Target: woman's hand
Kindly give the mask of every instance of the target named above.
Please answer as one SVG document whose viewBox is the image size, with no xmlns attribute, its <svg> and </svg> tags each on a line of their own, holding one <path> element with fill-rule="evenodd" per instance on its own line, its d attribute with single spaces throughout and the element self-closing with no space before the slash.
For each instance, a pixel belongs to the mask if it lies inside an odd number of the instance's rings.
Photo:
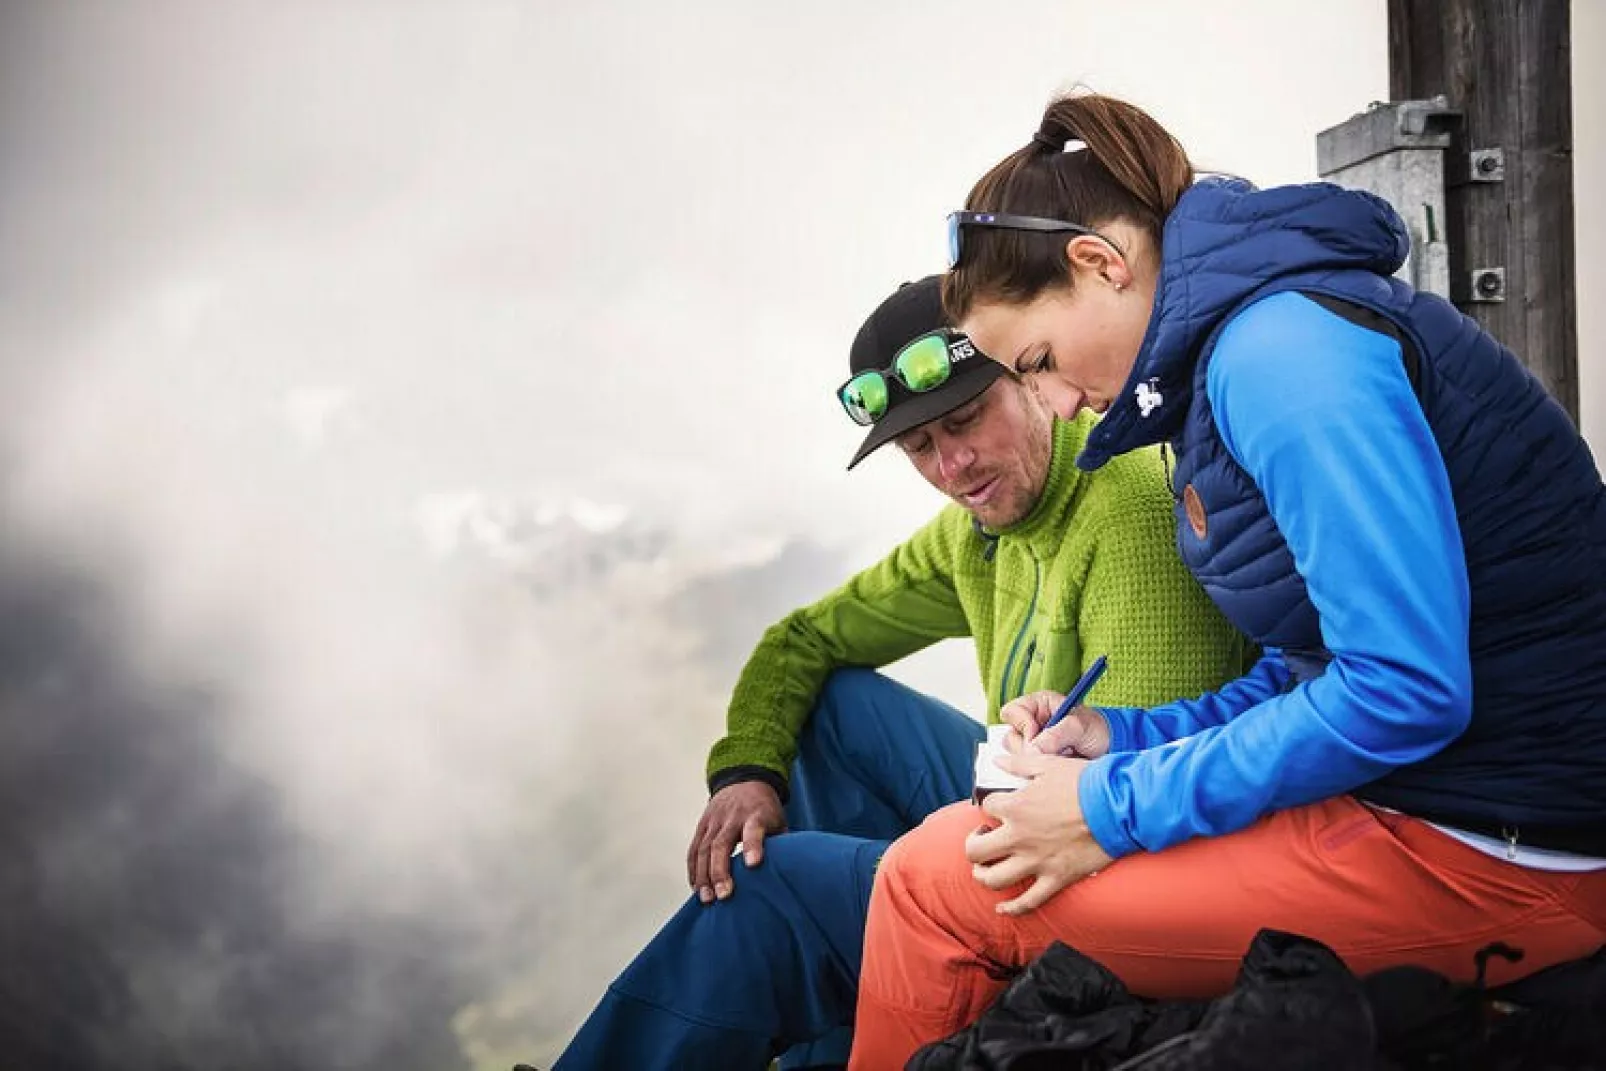
<svg viewBox="0 0 1606 1071">
<path fill-rule="evenodd" d="M 1090 759 L 1108 753 L 1110 738 L 1108 723 L 1102 714 L 1086 706 L 1077 706 L 1059 723 L 1047 730 L 1042 729 L 1064 698 L 1064 693 L 1040 691 L 1020 697 L 1000 709 L 1000 720 L 1012 728 L 1004 743 L 1006 750 L 1014 754 L 1031 750 L 1046 754 L 1055 754 Z"/>
<path fill-rule="evenodd" d="M 1028 752 L 999 759 L 999 767 L 1030 780 L 1024 788 L 987 795 L 981 808 L 999 823 L 996 827 L 980 830 L 967 837 L 965 849 L 976 879 L 989 888 L 1000 891 L 1027 880 L 1032 884 L 1018 896 L 997 906 L 998 913 L 1015 916 L 1035 910 L 1065 887 L 1108 866 L 1113 861 L 1094 840 L 1086 824 L 1079 801 L 1079 779 L 1087 760 Z"/>
</svg>

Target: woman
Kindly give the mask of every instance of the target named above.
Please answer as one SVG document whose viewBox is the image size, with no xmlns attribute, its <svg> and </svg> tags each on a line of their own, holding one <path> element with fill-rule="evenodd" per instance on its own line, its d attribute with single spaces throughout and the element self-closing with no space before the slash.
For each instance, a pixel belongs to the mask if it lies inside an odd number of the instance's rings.
<svg viewBox="0 0 1606 1071">
<path fill-rule="evenodd" d="M 937 812 L 884 857 L 873 894 L 858 1007 L 854 1067 L 889 1068 L 977 1017 L 1016 969 L 1058 939 L 1104 963 L 1142 996 L 1202 997 L 1228 990 L 1255 931 L 1270 926 L 1323 940 L 1360 973 L 1407 961 L 1470 980 L 1476 950 L 1498 938 L 1525 950 L 1520 964 L 1490 964 L 1493 984 L 1589 953 L 1606 941 L 1606 489 L 1576 429 L 1513 356 L 1449 304 L 1392 279 L 1408 251 L 1403 224 L 1380 199 L 1322 184 L 1257 191 L 1241 181 L 1195 176 L 1181 145 L 1140 109 L 1106 97 L 1079 94 L 1051 104 L 1034 139 L 983 176 L 950 224 L 952 268 L 943 293 L 951 317 L 984 352 L 1036 386 L 1063 418 L 1087 407 L 1104 414 L 1077 463 L 1086 470 L 1152 442 L 1172 448 L 1180 553 L 1227 616 L 1268 651 L 1250 674 L 1213 694 L 1152 709 L 1082 709 L 1041 731 L 1059 696 L 1037 693 L 1003 712 L 1019 733 L 1009 768 L 1031 779 L 1026 788 Z"/>
</svg>

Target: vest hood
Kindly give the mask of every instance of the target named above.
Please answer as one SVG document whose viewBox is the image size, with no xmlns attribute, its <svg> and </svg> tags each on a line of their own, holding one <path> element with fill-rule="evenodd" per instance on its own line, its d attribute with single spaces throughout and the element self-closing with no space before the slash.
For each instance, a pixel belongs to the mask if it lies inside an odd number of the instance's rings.
<svg viewBox="0 0 1606 1071">
<path fill-rule="evenodd" d="M 1179 429 L 1191 403 L 1194 364 L 1203 345 L 1230 312 L 1255 291 L 1281 275 L 1359 269 L 1386 276 L 1398 270 L 1410 250 L 1404 222 L 1384 200 L 1369 193 L 1322 183 L 1258 190 L 1244 180 L 1214 177 L 1202 180 L 1183 195 L 1163 229 L 1161 272 L 1149 325 L 1129 380 L 1088 440 L 1076 463 L 1080 469 L 1094 470 L 1119 453 L 1172 438 Z"/>
</svg>

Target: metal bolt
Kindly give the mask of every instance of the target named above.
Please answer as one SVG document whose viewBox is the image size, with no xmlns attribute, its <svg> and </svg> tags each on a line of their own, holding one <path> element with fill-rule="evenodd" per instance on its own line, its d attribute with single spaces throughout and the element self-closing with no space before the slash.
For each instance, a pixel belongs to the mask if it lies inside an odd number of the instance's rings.
<svg viewBox="0 0 1606 1071">
<path fill-rule="evenodd" d="M 1484 303 L 1505 301 L 1505 271 L 1502 265 L 1471 270 L 1468 280 L 1469 285 L 1466 294 L 1466 299 L 1475 302 Z"/>
<path fill-rule="evenodd" d="M 1505 181 L 1505 162 L 1503 149 L 1499 147 L 1472 150 L 1469 155 L 1469 171 L 1468 176 L 1471 181 L 1479 183 L 1489 183 Z"/>
</svg>

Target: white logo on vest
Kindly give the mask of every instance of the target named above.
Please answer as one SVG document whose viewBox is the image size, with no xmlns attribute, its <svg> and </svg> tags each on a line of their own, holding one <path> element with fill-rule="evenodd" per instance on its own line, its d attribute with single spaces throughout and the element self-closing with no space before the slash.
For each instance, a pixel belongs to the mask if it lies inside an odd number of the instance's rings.
<svg viewBox="0 0 1606 1071">
<path fill-rule="evenodd" d="M 1152 379 L 1147 382 L 1138 384 L 1135 390 L 1136 401 L 1139 408 L 1141 417 L 1146 418 L 1150 415 L 1152 411 L 1163 404 L 1163 396 L 1157 388 L 1158 379 Z"/>
</svg>

